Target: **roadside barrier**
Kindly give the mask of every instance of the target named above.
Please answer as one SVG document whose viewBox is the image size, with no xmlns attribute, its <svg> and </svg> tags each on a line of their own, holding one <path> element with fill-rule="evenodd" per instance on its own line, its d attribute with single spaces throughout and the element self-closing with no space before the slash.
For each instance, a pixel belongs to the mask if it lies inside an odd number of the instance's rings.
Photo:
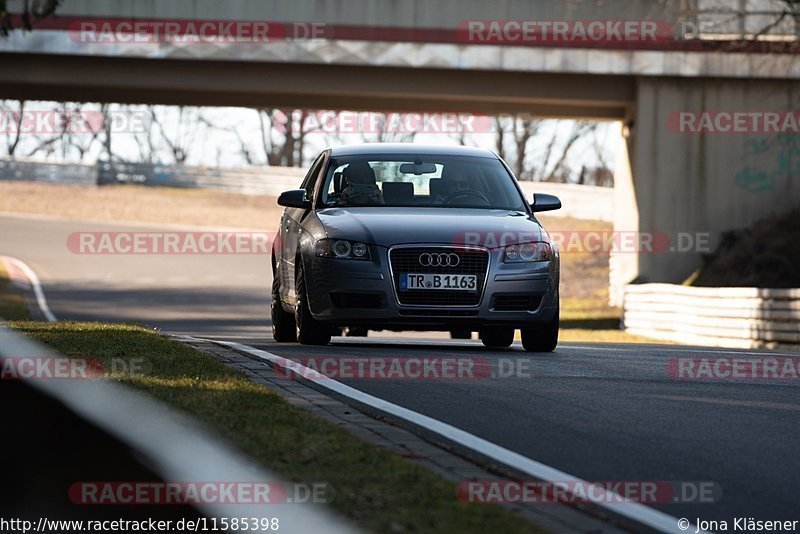
<svg viewBox="0 0 800 534">
<path fill-rule="evenodd" d="M 714 288 L 683 286 L 670 284 L 650 283 L 627 285 L 624 293 L 623 322 L 626 332 L 656 339 L 669 340 L 681 343 L 717 346 L 731 348 L 754 349 L 762 348 L 800 351 L 800 289 L 728 288 Z"/>
</svg>

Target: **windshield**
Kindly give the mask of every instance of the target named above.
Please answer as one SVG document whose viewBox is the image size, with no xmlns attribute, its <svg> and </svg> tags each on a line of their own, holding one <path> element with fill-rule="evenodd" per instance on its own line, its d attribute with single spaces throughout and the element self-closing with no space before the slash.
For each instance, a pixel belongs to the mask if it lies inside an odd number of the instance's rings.
<svg viewBox="0 0 800 534">
<path fill-rule="evenodd" d="M 492 158 L 466 156 L 404 155 L 389 155 L 349 156 L 331 157 L 322 189 L 322 204 L 331 207 L 381 206 L 398 207 L 486 208 L 525 211 L 524 201 L 511 176 L 499 160 Z"/>
</svg>

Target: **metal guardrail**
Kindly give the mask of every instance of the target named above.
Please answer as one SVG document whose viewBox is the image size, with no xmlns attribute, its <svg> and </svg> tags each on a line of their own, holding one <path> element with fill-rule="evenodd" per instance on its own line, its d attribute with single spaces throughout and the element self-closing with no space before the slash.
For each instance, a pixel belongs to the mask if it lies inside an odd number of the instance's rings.
<svg viewBox="0 0 800 534">
<path fill-rule="evenodd" d="M 276 196 L 284 190 L 298 187 L 306 172 L 305 169 L 284 167 L 236 168 L 212 168 L 172 165 L 97 163 L 97 185 L 121 183 L 136 183 L 144 185 L 199 188 L 206 188 L 245 194 L 270 195 Z"/>
<path fill-rule="evenodd" d="M 760 348 L 780 348 L 790 350 L 800 350 L 800 289 L 722 288 L 693 287 L 668 284 L 651 283 L 627 285 L 624 292 L 623 321 L 626 332 L 633 334 L 683 343 L 747 349 Z"/>
<path fill-rule="evenodd" d="M 212 168 L 138 163 L 134 164 L 101 162 L 94 165 L 54 162 L 46 162 L 18 159 L 0 159 L 0 180 L 34 181 L 40 182 L 88 185 L 100 185 L 129 183 L 158 186 L 208 188 L 246 194 L 277 195 L 284 190 L 298 187 L 306 171 L 300 168 L 278 167 L 244 168 Z"/>
<path fill-rule="evenodd" d="M 280 478 L 257 465 L 213 436 L 198 423 L 147 396 L 107 380 L 41 380 L 21 379 L 40 395 L 63 405 L 82 421 L 87 422 L 125 445 L 164 481 L 233 482 L 257 482 L 284 483 Z M 280 502 L 267 504 L 200 503 L 193 505 L 206 517 L 225 518 L 256 517 L 279 518 L 281 531 L 300 533 L 311 532 L 345 533 L 357 530 L 318 504 Z M 0 363 L 9 358 L 55 358 L 59 356 L 50 350 L 13 331 L 0 323 Z M 43 503 L 38 495 L 30 495 L 28 510 L 47 510 L 48 503 Z M 44 415 L 37 413 L 26 425 L 48 424 Z M 37 435 L 33 427 L 16 429 L 19 433 L 17 440 L 24 435 Z M 43 463 L 44 469 L 53 468 L 53 461 Z M 18 488 L 17 493 L 31 489 L 27 486 Z M 48 480 L 45 471 L 37 480 Z M 91 448 L 93 443 L 85 443 L 86 448 Z M 64 487 L 65 496 L 70 488 Z M 62 460 L 69 463 L 69 456 Z"/>
<path fill-rule="evenodd" d="M 35 162 L 16 159 L 0 159 L 0 179 L 5 180 L 31 181 L 55 183 L 90 185 L 98 183 L 95 167 L 81 164 L 65 163 Z"/>
</svg>

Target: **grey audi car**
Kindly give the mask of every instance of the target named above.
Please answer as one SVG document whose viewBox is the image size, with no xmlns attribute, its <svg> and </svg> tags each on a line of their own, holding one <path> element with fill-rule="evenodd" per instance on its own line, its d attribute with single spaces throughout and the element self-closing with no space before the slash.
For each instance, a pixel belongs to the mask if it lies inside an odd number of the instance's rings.
<svg viewBox="0 0 800 534">
<path fill-rule="evenodd" d="M 477 331 L 483 344 L 494 349 L 512 345 L 516 328 L 520 330 L 523 348 L 530 351 L 552 351 L 557 346 L 559 323 L 559 251 L 533 213 L 561 208 L 558 197 L 536 193 L 529 205 L 507 165 L 492 151 L 474 148 L 426 146 L 414 144 L 364 144 L 326 149 L 316 158 L 299 189 L 281 193 L 277 203 L 285 208 L 272 252 L 273 285 L 271 310 L 273 334 L 275 341 L 319 345 L 329 344 L 332 334 L 345 327 L 357 330 L 442 330 L 456 333 Z"/>
</svg>

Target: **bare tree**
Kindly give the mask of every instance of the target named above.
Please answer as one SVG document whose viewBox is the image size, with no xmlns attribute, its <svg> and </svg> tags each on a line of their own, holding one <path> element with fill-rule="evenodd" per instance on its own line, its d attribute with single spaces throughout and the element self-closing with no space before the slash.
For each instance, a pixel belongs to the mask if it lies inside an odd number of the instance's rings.
<svg viewBox="0 0 800 534">
<path fill-rule="evenodd" d="M 715 34 L 721 38 L 731 38 L 741 43 L 749 41 L 780 41 L 774 44 L 788 43 L 790 46 L 800 41 L 800 0 L 751 0 L 736 7 L 723 0 L 705 0 L 688 4 L 684 14 L 707 37 Z M 739 45 L 731 42 L 730 48 L 735 50 Z"/>
<path fill-rule="evenodd" d="M 77 152 L 79 161 L 83 162 L 86 156 L 100 140 L 101 135 L 107 130 L 108 115 L 103 111 L 108 105 L 102 105 L 99 112 L 91 109 L 87 109 L 86 105 L 79 103 L 68 109 L 65 120 L 75 127 L 68 129 L 64 138 L 64 152 L 71 148 Z"/>
<path fill-rule="evenodd" d="M 527 180 L 532 178 L 528 164 L 530 142 L 537 134 L 543 121 L 534 118 L 529 115 L 508 115 L 494 118 L 495 130 L 495 147 L 498 154 L 509 163 L 519 180 Z M 511 147 L 507 146 L 510 142 Z"/>
<path fill-rule="evenodd" d="M 535 137 L 541 125 L 541 121 L 529 117 L 516 117 L 514 121 L 513 136 L 516 148 L 517 159 L 515 174 L 523 179 L 530 179 L 529 170 L 527 163 L 528 149 L 530 140 Z"/>
<path fill-rule="evenodd" d="M 60 154 L 61 159 L 66 159 L 66 141 L 68 137 L 71 126 L 68 119 L 67 108 L 67 103 L 58 103 L 54 109 L 46 110 L 49 115 L 42 123 L 48 126 L 42 131 L 38 131 L 38 123 L 38 119 L 34 119 L 37 125 L 33 130 L 28 137 L 33 144 L 27 146 L 26 156 L 30 157 L 37 154 L 43 154 L 46 159 Z M 45 113 L 45 110 L 41 109 L 33 113 Z"/>
<path fill-rule="evenodd" d="M 32 30 L 34 22 L 53 15 L 63 0 L 23 0 L 22 5 L 22 10 L 20 14 L 22 28 L 26 30 Z M 7 36 L 9 32 L 14 29 L 14 20 L 13 14 L 9 13 L 7 7 L 7 0 L 0 0 L 0 36 Z"/>
<path fill-rule="evenodd" d="M 795 40 L 800 39 L 800 0 L 782 0 L 784 9 L 775 14 L 775 20 L 767 24 L 754 34 L 754 38 L 758 39 L 765 35 L 769 35 L 772 31 L 783 23 L 785 19 L 790 19 L 793 23 L 794 28 Z"/>
<path fill-rule="evenodd" d="M 505 115 L 494 118 L 495 131 L 495 148 L 497 152 L 510 166 L 519 180 L 530 180 L 534 178 L 534 170 L 529 163 L 533 139 L 539 134 L 543 121 L 525 113 L 520 115 Z"/>
<path fill-rule="evenodd" d="M 188 159 L 192 149 L 197 146 L 198 137 L 205 128 L 207 122 L 203 120 L 202 112 L 197 108 L 192 108 L 184 106 L 178 106 L 175 110 L 177 115 L 170 117 L 170 109 L 159 106 L 149 107 L 149 116 L 151 128 L 155 128 L 155 133 L 165 149 L 171 161 L 178 164 L 184 164 Z"/>
<path fill-rule="evenodd" d="M 247 165 L 253 165 L 257 164 L 256 160 L 256 156 L 250 145 L 249 145 L 236 128 L 230 128 L 231 131 L 235 136 L 237 140 L 240 147 L 240 153 L 244 159 Z"/>
<path fill-rule="evenodd" d="M 495 129 L 495 150 L 498 155 L 501 159 L 508 160 L 508 155 L 506 154 L 505 143 L 505 133 L 506 135 L 505 126 L 499 117 L 494 117 L 493 121 Z"/>
<path fill-rule="evenodd" d="M 547 128 L 545 120 L 526 115 L 502 116 L 495 118 L 495 150 L 511 167 L 518 179 L 540 181 L 567 181 L 573 171 L 567 163 L 574 145 L 596 131 L 597 123 L 582 121 L 574 122 L 572 128 L 566 138 L 560 135 L 557 126 L 559 121 L 553 122 L 557 127 Z"/>
<path fill-rule="evenodd" d="M 403 124 L 406 117 L 402 114 L 389 114 L 381 113 L 372 115 L 375 120 L 366 121 L 371 125 L 375 126 L 374 130 L 364 131 L 360 131 L 363 142 L 390 143 L 409 143 L 414 141 L 418 132 L 418 129 L 411 130 L 407 128 L 407 124 Z"/>
<path fill-rule="evenodd" d="M 562 182 L 567 180 L 563 179 L 570 174 L 566 166 L 566 161 L 569 154 L 576 142 L 596 130 L 597 122 L 577 121 L 574 124 L 566 140 L 563 145 L 560 155 L 553 166 L 550 170 L 544 169 L 543 181 L 551 181 Z"/>
<path fill-rule="evenodd" d="M 2 126 L 5 139 L 6 151 L 6 155 L 13 158 L 22 138 L 23 123 L 25 110 L 25 100 L 15 101 L 6 101 L 4 100 L 0 102 L 0 114 L 2 114 Z M 11 102 L 16 102 L 16 106 L 12 106 Z"/>
<path fill-rule="evenodd" d="M 308 126 L 314 121 L 309 121 L 310 114 L 308 110 L 277 108 L 262 108 L 257 110 L 260 128 L 261 144 L 266 164 L 272 166 L 278 166 L 301 167 L 305 162 L 305 153 L 306 136 L 319 130 L 316 126 Z"/>
<path fill-rule="evenodd" d="M 156 133 L 149 119 L 155 113 L 154 106 L 149 105 L 139 110 L 135 108 L 127 107 L 121 109 L 127 109 L 134 112 L 141 111 L 144 115 L 148 117 L 148 122 L 143 130 L 133 132 L 133 139 L 137 146 L 138 158 L 138 163 L 146 163 L 150 164 L 154 163 L 158 156 L 157 154 L 158 150 L 156 139 Z M 107 160 L 111 161 L 113 152 L 111 148 L 111 133 L 110 129 L 106 134 L 105 139 L 107 143 L 105 149 L 105 156 Z"/>
</svg>

